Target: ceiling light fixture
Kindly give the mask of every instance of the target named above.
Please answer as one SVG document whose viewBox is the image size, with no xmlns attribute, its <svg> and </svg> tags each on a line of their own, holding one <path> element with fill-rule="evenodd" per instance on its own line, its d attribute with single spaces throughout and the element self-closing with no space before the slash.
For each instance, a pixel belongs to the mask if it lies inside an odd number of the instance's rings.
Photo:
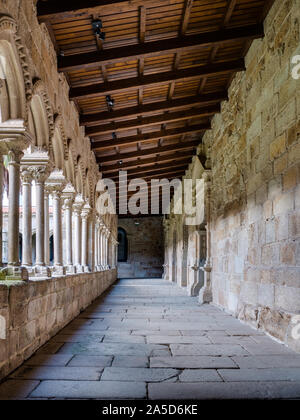
<svg viewBox="0 0 300 420">
<path fill-rule="evenodd" d="M 92 24 L 93 30 L 96 36 L 103 41 L 105 40 L 105 32 L 102 31 L 103 25 L 101 20 L 99 19 L 92 22 Z"/>
<path fill-rule="evenodd" d="M 106 95 L 106 100 L 107 106 L 109 111 L 112 111 L 114 106 L 114 102 L 115 102 L 113 98 L 111 98 L 111 95 Z"/>
</svg>

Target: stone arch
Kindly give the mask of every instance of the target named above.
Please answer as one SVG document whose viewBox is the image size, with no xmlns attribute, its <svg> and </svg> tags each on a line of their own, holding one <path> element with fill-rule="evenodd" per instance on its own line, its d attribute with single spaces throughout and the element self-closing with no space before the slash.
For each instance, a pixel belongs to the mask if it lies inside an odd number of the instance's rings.
<svg viewBox="0 0 300 420">
<path fill-rule="evenodd" d="M 31 88 L 32 86 L 25 53 L 20 38 L 17 34 L 17 25 L 13 18 L 5 15 L 0 18 L 0 83 L 1 87 L 0 104 L 1 110 L 0 123 L 10 120 L 24 120 L 26 123 L 28 118 L 27 109 L 27 101 L 31 96 Z"/>
<path fill-rule="evenodd" d="M 50 141 L 53 136 L 54 132 L 54 124 L 52 111 L 49 100 L 48 95 L 41 80 L 38 80 L 34 83 L 32 97 L 30 103 L 29 126 L 33 126 L 31 130 L 34 135 L 34 145 L 40 148 L 49 149 Z"/>
</svg>

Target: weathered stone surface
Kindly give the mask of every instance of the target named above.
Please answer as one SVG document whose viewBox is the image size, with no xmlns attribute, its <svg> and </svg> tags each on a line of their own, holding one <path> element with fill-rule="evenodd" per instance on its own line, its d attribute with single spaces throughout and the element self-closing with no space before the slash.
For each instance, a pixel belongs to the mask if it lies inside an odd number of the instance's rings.
<svg viewBox="0 0 300 420">
<path fill-rule="evenodd" d="M 244 355 L 250 355 L 247 351 L 239 345 L 233 344 L 218 344 L 196 345 L 198 344 L 190 345 L 175 345 L 171 344 L 170 346 L 172 354 L 175 356 L 186 355 L 220 356 L 225 355 L 225 356 Z"/>
<path fill-rule="evenodd" d="M 10 379 L 0 385 L 0 400 L 11 400 L 24 399 L 36 388 L 40 381 L 33 380 L 29 380 L 23 381 L 25 380 Z"/>
<path fill-rule="evenodd" d="M 40 367 L 23 366 L 16 371 L 12 375 L 13 378 L 31 379 L 44 380 L 65 380 L 78 381 L 82 380 L 95 381 L 99 380 L 103 369 L 92 367 L 68 367 L 70 366 L 64 367 L 44 366 Z"/>
<path fill-rule="evenodd" d="M 147 357 L 139 356 L 118 356 L 118 355 L 114 357 L 112 365 L 114 367 L 128 367 L 126 368 L 133 367 L 143 368 L 149 366 L 149 362 Z"/>
<path fill-rule="evenodd" d="M 72 357 L 68 364 L 68 366 L 87 367 L 103 367 L 110 366 L 112 362 L 113 357 L 111 356 L 93 356 L 83 355 L 85 356 L 79 355 L 75 355 L 77 356 Z"/>
<path fill-rule="evenodd" d="M 84 336 L 84 342 L 100 342 L 103 336 L 94 332 L 100 329 L 97 324 L 94 328 L 91 320 L 79 319 L 72 321 L 79 313 L 81 309 L 86 307 L 115 281 L 116 270 L 110 271 L 72 276 L 67 279 L 68 287 L 64 277 L 31 282 L 26 285 L 10 285 L 10 294 L 4 293 L 7 300 L 0 305 L 6 307 L 10 306 L 10 315 L 7 326 L 10 332 L 8 336 L 7 346 L 2 350 L 2 342 L 0 346 L 0 377 L 8 374 L 10 370 L 16 369 L 22 362 L 30 357 L 36 351 L 37 355 L 31 360 L 27 360 L 25 364 L 44 364 L 64 366 L 71 357 L 60 354 L 54 354 L 67 342 L 81 342 Z M 72 306 L 68 298 L 64 302 L 58 298 L 61 293 L 72 296 Z M 56 336 L 50 343 L 44 344 L 63 327 L 62 333 Z M 59 309 L 64 313 L 62 317 L 57 316 Z M 94 287 L 84 287 L 92 283 Z M 102 331 L 106 330 L 107 326 L 103 325 Z M 91 333 L 90 338 L 85 337 Z M 67 327 L 64 326 L 71 321 Z M 64 337 L 65 333 L 69 337 Z"/>
<path fill-rule="evenodd" d="M 222 381 L 222 378 L 218 374 L 217 370 L 211 369 L 186 369 L 180 374 L 179 378 L 180 382 L 190 382 L 188 383 L 195 382 L 218 382 Z"/>
<path fill-rule="evenodd" d="M 300 382 L 300 368 L 266 368 L 264 369 L 233 369 L 235 370 L 227 369 L 221 369 L 217 371 L 225 381 L 236 382 L 261 381 L 296 381 Z"/>
<path fill-rule="evenodd" d="M 210 191 L 201 196 L 201 203 L 210 202 L 210 256 L 206 255 L 205 244 L 198 246 L 198 255 L 194 255 L 195 244 L 194 235 L 200 232 L 193 226 L 189 226 L 185 240 L 189 255 L 183 247 L 185 223 L 188 214 L 177 215 L 174 210 L 177 203 L 173 200 L 171 206 L 171 213 L 164 223 L 166 233 L 165 246 L 166 279 L 181 284 L 182 272 L 191 277 L 190 268 L 200 259 L 208 259 L 212 270 L 210 275 L 212 299 L 215 304 L 222 307 L 253 326 L 258 327 L 296 349 L 299 348 L 288 333 L 290 316 L 299 313 L 299 285 L 300 271 L 299 219 L 300 215 L 300 191 L 299 187 L 300 139 L 299 122 L 300 118 L 299 81 L 292 77 L 292 59 L 299 55 L 300 15 L 298 4 L 289 0 L 276 0 L 264 24 L 265 38 L 253 42 L 245 58 L 246 70 L 235 75 L 229 89 L 229 99 L 221 105 L 221 113 L 212 118 L 212 129 L 204 134 L 202 145 L 198 146 L 198 153 L 205 155 L 209 164 L 205 168 L 195 157 L 186 172 L 185 178 L 196 180 L 201 178 L 205 169 L 210 168 Z M 204 247 L 204 256 L 200 253 Z"/>
<path fill-rule="evenodd" d="M 80 341 L 60 343 L 56 337 L 67 337 L 60 332 L 44 348 L 57 349 L 57 354 L 38 353 L 32 357 L 7 380 L 17 384 L 15 391 L 5 381 L 0 387 L 0 396 L 4 398 L 48 399 L 83 398 L 91 399 L 182 398 L 194 399 L 211 398 L 298 398 L 300 356 L 266 336 L 263 332 L 253 329 L 215 307 L 208 305 L 199 306 L 196 302 L 186 303 L 185 297 L 179 292 L 176 300 L 167 306 L 160 301 L 163 295 L 133 306 L 129 302 L 127 307 L 117 301 L 110 310 L 132 308 L 139 312 L 150 313 L 153 308 L 160 309 L 168 318 L 167 323 L 172 329 L 167 331 L 170 335 L 164 336 L 164 330 L 141 330 L 138 335 L 132 335 L 132 330 L 124 330 L 122 325 L 103 331 L 100 335 L 89 329 L 98 318 L 88 318 L 90 322 L 85 322 L 84 312 L 73 323 L 72 337 Z M 99 342 L 98 338 L 103 335 L 123 340 L 151 337 L 166 344 L 147 344 L 122 342 L 112 343 Z M 92 304 L 93 311 L 100 312 L 111 295 L 109 291 L 106 296 L 101 297 Z M 175 330 L 177 324 L 181 325 L 183 316 L 190 320 L 190 326 L 196 329 Z M 198 319 L 193 316 L 196 312 L 200 315 L 202 331 L 197 329 Z M 208 330 L 213 320 L 218 329 Z M 165 387 L 160 388 L 151 387 L 159 382 Z M 161 280 L 163 285 L 165 291 L 166 283 Z M 132 284 L 140 280 L 130 280 Z M 145 329 L 149 323 L 145 319 Z M 184 344 L 176 342 L 183 340 Z M 147 283 L 152 284 L 150 278 Z M 291 388 L 291 382 L 295 387 Z"/>
<path fill-rule="evenodd" d="M 201 383 L 201 386 L 194 383 L 149 384 L 149 399 L 153 400 L 162 399 L 172 399 L 176 400 L 187 399 L 199 400 L 216 399 L 256 399 L 287 398 L 299 398 L 300 392 L 300 382 L 253 382 L 249 383 L 245 382 L 232 382 L 222 383 L 218 382 L 214 383 Z"/>
<path fill-rule="evenodd" d="M 161 367 L 184 368 L 205 368 L 209 369 L 226 368 L 235 368 L 236 364 L 228 357 L 223 357 L 201 356 L 176 356 L 172 357 L 150 357 L 150 367 Z"/>
<path fill-rule="evenodd" d="M 111 367 L 105 368 L 100 380 L 102 381 L 106 380 L 111 381 L 149 382 L 161 382 L 172 378 L 177 376 L 181 372 L 175 369 L 153 368 L 134 368 Z"/>
<path fill-rule="evenodd" d="M 141 382 L 130 382 L 92 381 L 43 381 L 29 396 L 36 398 L 42 397 L 51 398 L 87 399 L 85 398 L 102 399 L 106 400 L 113 399 L 141 399 L 146 397 L 146 385 Z"/>
</svg>

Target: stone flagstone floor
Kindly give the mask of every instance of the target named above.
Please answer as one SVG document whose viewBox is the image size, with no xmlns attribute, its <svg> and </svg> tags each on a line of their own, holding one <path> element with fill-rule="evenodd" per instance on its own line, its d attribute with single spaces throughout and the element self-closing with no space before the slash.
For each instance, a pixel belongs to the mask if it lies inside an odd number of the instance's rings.
<svg viewBox="0 0 300 420">
<path fill-rule="evenodd" d="M 199 305 L 196 298 L 187 297 L 185 291 L 165 281 L 155 279 L 131 280 L 120 281 L 45 345 L 0 385 L 0 399 L 179 399 L 278 398 L 300 398 L 300 355 L 277 343 L 265 335 L 243 324 L 234 318 L 211 305 Z"/>
</svg>

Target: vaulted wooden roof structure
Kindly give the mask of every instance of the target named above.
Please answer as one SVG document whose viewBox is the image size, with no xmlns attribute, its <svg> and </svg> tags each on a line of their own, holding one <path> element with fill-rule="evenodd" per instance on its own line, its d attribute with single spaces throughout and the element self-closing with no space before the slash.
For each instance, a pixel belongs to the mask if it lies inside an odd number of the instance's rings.
<svg viewBox="0 0 300 420">
<path fill-rule="evenodd" d="M 58 56 L 58 69 L 64 73 L 70 85 L 70 99 L 74 101 L 79 111 L 81 122 L 86 128 L 86 133 L 89 137 L 103 176 L 117 180 L 118 170 L 128 170 L 128 177 L 161 178 L 171 179 L 183 176 L 205 131 L 209 129 L 211 117 L 220 111 L 220 102 L 227 99 L 227 90 L 235 73 L 244 70 L 244 58 L 253 40 L 263 36 L 263 21 L 273 2 L 269 0 L 108 0 L 75 0 L 71 1 L 55 0 L 39 0 L 37 6 L 39 20 L 47 25 Z"/>
</svg>

